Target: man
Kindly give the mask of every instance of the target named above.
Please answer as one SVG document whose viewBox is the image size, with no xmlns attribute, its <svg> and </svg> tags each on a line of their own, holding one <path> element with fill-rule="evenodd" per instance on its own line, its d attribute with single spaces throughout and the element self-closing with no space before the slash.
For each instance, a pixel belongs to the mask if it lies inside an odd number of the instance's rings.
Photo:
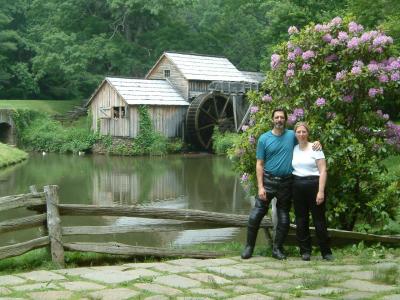
<svg viewBox="0 0 400 300">
<path fill-rule="evenodd" d="M 256 169 L 258 192 L 256 199 L 255 205 L 249 216 L 247 238 L 247 244 L 241 256 L 245 260 L 252 256 L 260 223 L 267 212 L 271 200 L 276 196 L 277 217 L 278 221 L 273 245 L 272 256 L 277 259 L 281 260 L 286 259 L 283 249 L 283 244 L 288 233 L 290 224 L 289 213 L 291 205 L 292 189 L 292 163 L 293 149 L 297 142 L 294 132 L 285 128 L 287 119 L 287 112 L 283 109 L 279 108 L 274 110 L 272 114 L 273 124 L 273 129 L 261 135 L 258 141 L 256 157 L 257 158 Z M 317 142 L 315 146 L 319 150 L 321 145 Z"/>
</svg>

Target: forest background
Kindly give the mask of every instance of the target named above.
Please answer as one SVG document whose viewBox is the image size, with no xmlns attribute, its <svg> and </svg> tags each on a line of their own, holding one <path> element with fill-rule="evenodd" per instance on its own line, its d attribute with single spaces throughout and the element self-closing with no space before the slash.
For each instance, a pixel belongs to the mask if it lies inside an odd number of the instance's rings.
<svg viewBox="0 0 400 300">
<path fill-rule="evenodd" d="M 58 99 L 87 98 L 106 75 L 142 78 L 164 50 L 225 56 L 241 70 L 264 71 L 269 67 L 269 58 L 275 45 L 288 38 L 287 27 L 294 25 L 300 28 L 311 22 L 320 23 L 338 16 L 350 15 L 368 29 L 378 26 L 394 39 L 397 51 L 400 46 L 400 2 L 396 0 L 249 0 L 58 0 L 0 0 L 0 99 Z"/>
</svg>

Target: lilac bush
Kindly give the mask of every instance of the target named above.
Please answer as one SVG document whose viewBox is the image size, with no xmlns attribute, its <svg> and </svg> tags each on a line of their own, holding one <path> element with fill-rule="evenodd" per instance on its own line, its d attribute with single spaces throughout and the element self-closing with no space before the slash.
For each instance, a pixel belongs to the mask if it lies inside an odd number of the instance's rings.
<svg viewBox="0 0 400 300">
<path fill-rule="evenodd" d="M 331 226 L 347 229 L 352 229 L 359 218 L 372 223 L 383 222 L 394 215 L 400 196 L 400 184 L 399 179 L 388 177 L 382 162 L 389 154 L 400 150 L 400 127 L 390 121 L 388 113 L 382 104 L 389 93 L 399 88 L 400 80 L 400 59 L 394 56 L 393 39 L 380 30 L 365 31 L 362 25 L 347 19 L 337 17 L 325 24 L 309 25 L 301 30 L 289 28 L 289 41 L 278 45 L 271 59 L 271 70 L 267 72 L 262 94 L 253 93 L 249 95 L 253 106 L 258 108 L 251 125 L 244 130 L 240 141 L 231 152 L 237 169 L 246 176 L 246 182 L 255 191 L 256 184 L 255 167 L 255 155 L 256 139 L 264 132 L 271 129 L 271 111 L 277 107 L 284 107 L 288 112 L 288 122 L 289 126 L 300 120 L 308 121 L 312 131 L 312 139 L 321 140 L 327 159 L 329 177 L 328 188 L 328 217 Z M 240 148 L 240 157 L 235 155 Z"/>
</svg>

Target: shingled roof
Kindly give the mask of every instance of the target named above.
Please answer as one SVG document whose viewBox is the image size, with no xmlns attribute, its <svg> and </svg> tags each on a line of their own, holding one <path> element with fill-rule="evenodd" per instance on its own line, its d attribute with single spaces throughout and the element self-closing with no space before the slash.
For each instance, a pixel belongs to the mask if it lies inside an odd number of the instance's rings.
<svg viewBox="0 0 400 300">
<path fill-rule="evenodd" d="M 189 104 L 166 80 L 157 80 L 135 79 L 124 78 L 106 77 L 90 98 L 87 105 L 88 105 L 95 96 L 97 92 L 106 81 L 114 88 L 127 104 L 132 105 L 138 105 L 142 104 L 149 105 L 165 105 L 188 106 Z"/>
<path fill-rule="evenodd" d="M 180 71 L 184 77 L 188 80 L 222 81 L 249 81 L 249 78 L 242 74 L 227 58 L 194 54 L 188 54 L 169 52 L 164 52 L 164 53 L 146 76 L 147 77 L 164 57 L 167 57 Z"/>
</svg>

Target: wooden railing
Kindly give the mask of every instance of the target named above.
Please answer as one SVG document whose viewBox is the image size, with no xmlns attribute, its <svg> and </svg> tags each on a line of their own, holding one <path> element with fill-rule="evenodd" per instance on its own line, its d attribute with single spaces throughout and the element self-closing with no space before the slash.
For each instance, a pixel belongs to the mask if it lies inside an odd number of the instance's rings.
<svg viewBox="0 0 400 300">
<path fill-rule="evenodd" d="M 214 258 L 225 254 L 208 251 L 195 251 L 178 249 L 132 246 L 115 242 L 107 243 L 72 242 L 63 242 L 63 236 L 111 234 L 120 233 L 166 231 L 171 230 L 166 226 L 162 228 L 151 226 L 144 228 L 138 228 L 132 225 L 126 226 L 76 226 L 62 227 L 61 216 L 116 216 L 179 220 L 196 224 L 212 225 L 216 227 L 247 227 L 248 215 L 238 215 L 191 210 L 161 208 L 134 206 L 99 206 L 91 205 L 59 204 L 57 185 L 44 186 L 44 192 L 37 192 L 34 187 L 30 187 L 31 192 L 27 194 L 8 196 L 0 198 L 0 212 L 17 208 L 25 207 L 32 211 L 31 216 L 0 222 L 0 234 L 7 232 L 40 226 L 44 226 L 45 236 L 12 245 L 0 247 L 0 259 L 20 255 L 34 249 L 49 246 L 53 261 L 60 267 L 64 267 L 64 250 L 104 253 L 109 254 L 166 257 Z M 330 236 L 333 238 L 348 239 L 356 241 L 362 240 L 367 241 L 400 244 L 400 236 L 385 236 L 329 229 Z M 268 230 L 273 227 L 272 222 L 265 217 L 260 227 Z M 294 224 L 290 228 L 295 229 Z"/>
</svg>

